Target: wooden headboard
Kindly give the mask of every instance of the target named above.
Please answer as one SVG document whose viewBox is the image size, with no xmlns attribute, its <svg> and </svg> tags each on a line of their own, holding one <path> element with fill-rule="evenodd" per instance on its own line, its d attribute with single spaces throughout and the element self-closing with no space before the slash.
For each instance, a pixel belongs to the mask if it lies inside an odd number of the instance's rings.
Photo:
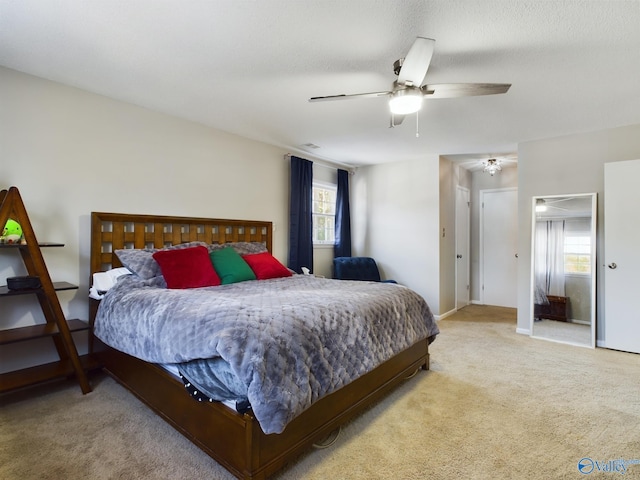
<svg viewBox="0 0 640 480">
<path fill-rule="evenodd" d="M 91 274 L 120 266 L 120 262 L 115 254 L 115 250 L 127 248 L 163 248 L 167 246 L 194 241 L 200 241 L 210 244 L 217 243 L 221 244 L 233 242 L 261 242 L 272 253 L 272 222 L 263 221 L 232 220 L 188 217 L 91 212 Z"/>
</svg>

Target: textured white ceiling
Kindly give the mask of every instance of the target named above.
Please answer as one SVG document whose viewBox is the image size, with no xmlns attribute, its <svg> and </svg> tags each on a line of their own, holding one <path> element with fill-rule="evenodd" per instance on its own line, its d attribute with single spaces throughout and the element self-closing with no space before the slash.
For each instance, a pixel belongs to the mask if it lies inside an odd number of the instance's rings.
<svg viewBox="0 0 640 480">
<path fill-rule="evenodd" d="M 434 154 L 467 161 L 502 155 L 514 157 L 518 142 L 640 123 L 640 1 L 574 0 L 559 1 L 485 0 L 207 0 L 0 0 L 0 65 L 194 121 L 229 132 L 343 164 L 360 165 L 421 158 Z M 388 90 L 394 78 L 392 62 L 405 55 L 417 35 L 436 39 L 435 51 L 426 79 L 427 83 L 482 82 L 513 84 L 506 95 L 428 100 L 420 114 L 420 138 L 415 135 L 415 118 L 409 116 L 401 126 L 390 129 L 386 98 L 309 103 L 308 97 Z M 309 142 L 321 148 L 308 149 Z"/>
</svg>

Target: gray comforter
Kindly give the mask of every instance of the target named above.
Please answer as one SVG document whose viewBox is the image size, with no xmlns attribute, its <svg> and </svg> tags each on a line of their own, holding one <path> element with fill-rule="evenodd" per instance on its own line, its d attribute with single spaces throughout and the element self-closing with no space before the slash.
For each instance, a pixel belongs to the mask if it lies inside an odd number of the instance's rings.
<svg viewBox="0 0 640 480">
<path fill-rule="evenodd" d="M 301 275 L 278 279 L 241 282 L 229 285 L 185 290 L 167 290 L 161 276 L 146 281 L 132 275 L 121 278 L 101 302 L 95 322 L 95 335 L 111 347 L 144 360 L 156 363 L 180 363 L 203 359 L 223 360 L 240 383 L 263 430 L 266 434 L 282 432 L 287 424 L 315 401 L 347 384 L 416 342 L 437 335 L 438 329 L 432 314 L 424 299 L 412 290 L 396 284 L 333 280 Z"/>
</svg>

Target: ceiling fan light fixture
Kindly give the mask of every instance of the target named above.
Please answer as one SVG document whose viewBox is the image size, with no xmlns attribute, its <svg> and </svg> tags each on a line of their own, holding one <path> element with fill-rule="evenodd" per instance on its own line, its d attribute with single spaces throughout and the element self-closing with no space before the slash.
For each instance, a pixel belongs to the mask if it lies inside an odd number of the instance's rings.
<svg viewBox="0 0 640 480">
<path fill-rule="evenodd" d="M 402 89 L 394 91 L 389 101 L 390 111 L 396 115 L 405 115 L 417 112 L 421 109 L 423 97 L 422 91 L 416 87 L 407 87 Z"/>
<path fill-rule="evenodd" d="M 329 101 L 337 100 L 389 97 L 389 106 L 392 117 L 389 126 L 394 127 L 402 123 L 404 116 L 418 112 L 422 106 L 423 97 L 436 98 L 452 98 L 472 96 L 502 94 L 508 91 L 511 84 L 478 83 L 430 84 L 424 84 L 433 53 L 435 41 L 434 39 L 418 36 L 405 56 L 394 62 L 393 67 L 394 73 L 397 77 L 390 91 L 380 91 L 376 92 L 319 96 L 309 98 L 309 102 Z M 419 115 L 416 115 L 416 136 L 418 136 L 417 127 Z"/>
<path fill-rule="evenodd" d="M 538 212 L 546 212 L 547 210 L 547 208 L 546 203 L 544 199 L 537 199 L 536 202 L 535 211 Z"/>
</svg>

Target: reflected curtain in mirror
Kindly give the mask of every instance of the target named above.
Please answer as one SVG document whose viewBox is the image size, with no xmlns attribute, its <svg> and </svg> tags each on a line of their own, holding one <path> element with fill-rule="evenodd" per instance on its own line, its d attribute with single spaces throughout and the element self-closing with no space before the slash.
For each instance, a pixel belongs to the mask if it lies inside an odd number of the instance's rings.
<svg viewBox="0 0 640 480">
<path fill-rule="evenodd" d="M 564 220 L 536 221 L 535 238 L 534 264 L 535 286 L 535 304 L 548 304 L 547 296 L 565 296 L 564 246 L 564 234 L 565 224 Z"/>
</svg>

